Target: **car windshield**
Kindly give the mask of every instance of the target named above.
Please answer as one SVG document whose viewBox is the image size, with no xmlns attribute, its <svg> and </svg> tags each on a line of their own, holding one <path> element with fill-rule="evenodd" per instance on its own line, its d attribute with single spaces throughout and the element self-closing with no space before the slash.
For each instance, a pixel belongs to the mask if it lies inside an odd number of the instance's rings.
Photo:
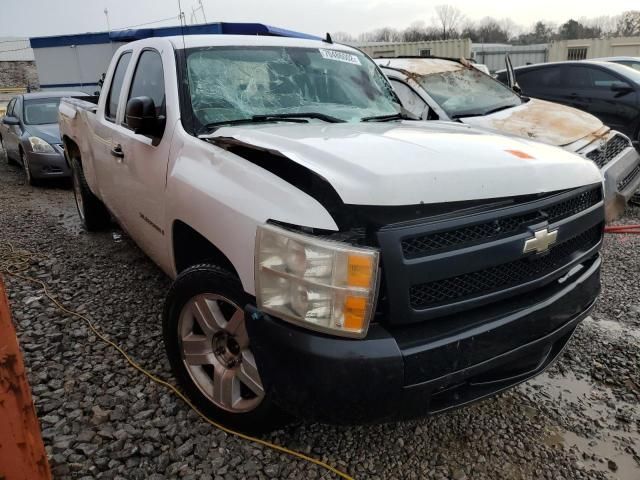
<svg viewBox="0 0 640 480">
<path fill-rule="evenodd" d="M 332 49 L 329 44 L 326 48 L 275 47 L 214 47 L 190 49 L 187 55 L 188 78 L 193 115 L 201 130 L 204 126 L 280 115 L 290 117 L 296 114 L 315 114 L 315 117 L 301 115 L 309 121 L 313 119 L 353 122 L 358 122 L 367 117 L 398 115 L 401 110 L 391 86 L 372 61 L 358 52 Z"/>
<path fill-rule="evenodd" d="M 41 98 L 26 100 L 24 102 L 24 124 L 34 125 L 51 124 L 58 122 L 58 108 L 61 98 L 59 97 L 52 98 Z"/>
<path fill-rule="evenodd" d="M 612 70 L 617 73 L 623 76 L 625 79 L 634 83 L 637 85 L 640 85 L 640 71 L 632 67 L 618 63 L 608 63 L 607 68 Z"/>
<path fill-rule="evenodd" d="M 485 74 L 474 68 L 463 68 L 457 70 L 436 73 L 420 76 L 418 80 L 422 87 L 447 114 L 451 118 L 459 118 L 467 116 L 481 116 L 503 109 L 520 105 L 522 101 L 520 97 L 507 87 Z"/>
</svg>

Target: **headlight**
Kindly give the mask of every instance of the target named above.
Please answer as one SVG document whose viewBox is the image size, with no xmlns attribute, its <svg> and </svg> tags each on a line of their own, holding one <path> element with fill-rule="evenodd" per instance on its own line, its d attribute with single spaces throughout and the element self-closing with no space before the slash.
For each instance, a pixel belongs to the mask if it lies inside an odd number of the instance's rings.
<svg viewBox="0 0 640 480">
<path fill-rule="evenodd" d="M 337 335 L 361 338 L 365 336 L 375 307 L 379 258 L 378 250 L 354 247 L 348 244 L 319 239 L 296 233 L 270 225 L 258 226 L 256 242 L 256 296 L 259 309 L 283 319 L 308 328 Z"/>
<path fill-rule="evenodd" d="M 53 147 L 48 143 L 42 139 L 38 137 L 29 137 L 29 141 L 31 145 L 33 152 L 40 153 L 53 153 L 54 151 Z"/>
</svg>

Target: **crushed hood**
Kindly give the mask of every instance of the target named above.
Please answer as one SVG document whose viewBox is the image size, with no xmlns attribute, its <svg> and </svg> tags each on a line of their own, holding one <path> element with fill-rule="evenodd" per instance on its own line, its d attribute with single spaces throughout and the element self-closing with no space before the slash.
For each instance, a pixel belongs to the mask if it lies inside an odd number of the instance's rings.
<svg viewBox="0 0 640 480">
<path fill-rule="evenodd" d="M 213 134 L 200 137 L 215 142 L 216 137 L 229 138 L 263 149 L 275 151 L 321 176 L 331 184 L 343 201 L 348 204 L 390 206 L 497 198 L 562 190 L 600 182 L 600 173 L 592 163 L 564 150 L 518 138 L 488 134 L 465 125 L 446 122 L 406 122 L 343 124 L 278 124 L 220 128 Z"/>
<path fill-rule="evenodd" d="M 602 122 L 594 116 L 580 110 L 555 103 L 530 98 L 528 102 L 516 107 L 500 111 L 490 115 L 465 118 L 461 120 L 467 124 L 529 139 L 557 146 L 564 146 L 595 134 L 603 128 Z"/>
</svg>

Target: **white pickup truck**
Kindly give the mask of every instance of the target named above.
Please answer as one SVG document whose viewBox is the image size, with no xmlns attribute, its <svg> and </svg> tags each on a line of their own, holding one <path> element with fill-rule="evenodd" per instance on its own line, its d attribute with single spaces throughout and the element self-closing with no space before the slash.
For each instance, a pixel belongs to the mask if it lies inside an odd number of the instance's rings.
<svg viewBox="0 0 640 480">
<path fill-rule="evenodd" d="M 525 140 L 484 133 L 462 124 L 409 120 L 386 78 L 372 59 L 354 49 L 326 41 L 254 36 L 192 35 L 140 40 L 120 47 L 115 54 L 99 99 L 64 99 L 60 106 L 60 125 L 80 216 L 88 231 L 106 228 L 112 215 L 131 237 L 175 282 L 166 297 L 163 330 L 167 353 L 176 377 L 196 404 L 213 418 L 248 431 L 272 428 L 291 415 L 339 423 L 389 420 L 436 413 L 483 398 L 535 376 L 556 359 L 580 321 L 591 311 L 599 291 L 600 250 L 604 224 L 602 180 L 597 167 L 562 149 Z"/>
</svg>

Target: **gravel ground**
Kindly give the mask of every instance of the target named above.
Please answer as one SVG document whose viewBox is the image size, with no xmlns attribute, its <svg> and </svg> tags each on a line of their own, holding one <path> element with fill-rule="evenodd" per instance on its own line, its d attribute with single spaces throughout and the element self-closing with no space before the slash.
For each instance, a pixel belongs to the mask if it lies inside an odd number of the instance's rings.
<svg viewBox="0 0 640 480">
<path fill-rule="evenodd" d="M 336 427 L 317 424 L 297 424 L 269 435 L 267 439 L 326 460 L 360 479 L 606 479 L 637 480 L 640 476 L 640 330 L 639 237 L 611 236 L 605 242 L 604 292 L 592 319 L 583 323 L 560 361 L 547 373 L 513 391 L 456 412 L 411 422 L 363 427 Z M 203 422 L 180 401 L 127 366 L 120 356 L 102 343 L 80 323 L 58 312 L 35 287 L 8 277 L 10 299 L 51 464 L 56 478 L 198 479 L 275 478 L 332 478 L 328 473 L 315 466 L 226 435 Z M 58 298 L 71 308 L 89 313 L 101 330 L 124 347 L 140 363 L 163 378 L 173 381 L 162 345 L 160 313 L 169 281 L 120 230 L 88 235 L 80 229 L 70 189 L 57 184 L 35 189 L 25 185 L 21 169 L 10 167 L 0 157 L 0 243 L 10 241 L 17 247 L 44 254 L 28 273 L 46 281 Z M 640 224 L 640 209 L 630 209 L 623 221 Z"/>
</svg>

